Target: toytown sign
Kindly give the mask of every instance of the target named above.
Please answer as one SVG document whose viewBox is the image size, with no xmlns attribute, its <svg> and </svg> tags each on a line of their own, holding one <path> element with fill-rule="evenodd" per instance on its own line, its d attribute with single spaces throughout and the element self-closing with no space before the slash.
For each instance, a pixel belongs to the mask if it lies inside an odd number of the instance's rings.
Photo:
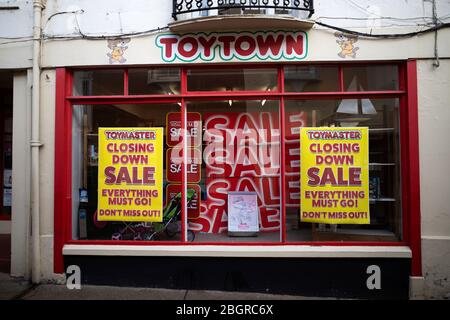
<svg viewBox="0 0 450 320">
<path fill-rule="evenodd" d="M 229 61 L 233 60 L 237 61 L 258 60 L 270 61 L 289 60 L 302 60 L 307 56 L 308 44 L 306 32 L 286 32 L 278 31 L 276 32 L 269 32 L 211 33 L 207 34 L 203 33 L 178 35 L 176 34 L 163 34 L 158 36 L 155 41 L 156 46 L 160 48 L 161 56 L 162 60 L 166 62 L 177 62 L 181 61 L 185 62 L 204 61 Z"/>
</svg>

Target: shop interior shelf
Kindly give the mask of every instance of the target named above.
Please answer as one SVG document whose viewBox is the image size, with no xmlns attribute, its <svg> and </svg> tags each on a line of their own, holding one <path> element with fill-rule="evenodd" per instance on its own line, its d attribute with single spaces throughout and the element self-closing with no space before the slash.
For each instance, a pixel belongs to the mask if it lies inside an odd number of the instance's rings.
<svg viewBox="0 0 450 320">
<path fill-rule="evenodd" d="M 386 241 L 391 242 L 399 241 L 395 235 L 392 231 L 381 229 L 357 229 L 347 228 L 344 226 L 339 226 L 341 227 L 334 231 L 315 231 L 313 234 L 313 241 L 368 241 L 375 242 L 379 241 L 384 242 Z"/>
<path fill-rule="evenodd" d="M 372 198 L 374 199 L 369 199 L 370 204 L 371 203 L 382 202 L 394 202 L 397 200 L 394 198 Z"/>
<path fill-rule="evenodd" d="M 395 128 L 369 128 L 369 133 L 385 133 L 394 132 L 395 130 Z"/>
</svg>

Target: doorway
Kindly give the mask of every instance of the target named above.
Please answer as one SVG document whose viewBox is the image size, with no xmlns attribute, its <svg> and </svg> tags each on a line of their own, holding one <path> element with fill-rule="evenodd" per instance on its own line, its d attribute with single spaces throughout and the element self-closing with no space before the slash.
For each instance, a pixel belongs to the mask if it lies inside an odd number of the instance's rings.
<svg viewBox="0 0 450 320">
<path fill-rule="evenodd" d="M 9 71 L 0 71 L 0 272 L 5 273 L 10 273 L 11 257 L 11 231 L 12 197 L 12 146 L 13 100 L 13 73 Z"/>
</svg>

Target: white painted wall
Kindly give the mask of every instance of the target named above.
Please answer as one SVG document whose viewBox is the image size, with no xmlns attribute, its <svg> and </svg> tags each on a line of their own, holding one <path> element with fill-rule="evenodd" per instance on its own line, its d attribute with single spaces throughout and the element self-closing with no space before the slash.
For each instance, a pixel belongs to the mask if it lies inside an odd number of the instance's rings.
<svg viewBox="0 0 450 320">
<path fill-rule="evenodd" d="M 54 189 L 55 141 L 55 94 L 56 74 L 55 70 L 44 70 L 41 75 L 41 115 L 40 119 L 41 123 L 40 140 L 43 145 L 40 150 L 40 201 L 41 205 L 40 212 L 41 226 L 40 224 L 41 260 L 41 271 L 43 280 L 57 280 L 64 277 L 53 274 L 53 254 L 54 232 Z"/>
<path fill-rule="evenodd" d="M 44 39 L 54 39 L 44 42 L 44 47 L 55 41 L 54 38 L 59 38 L 58 43 L 63 43 L 65 38 L 78 38 L 83 35 L 92 36 L 109 36 L 142 32 L 162 28 L 166 28 L 169 23 L 174 21 L 171 16 L 172 10 L 172 1 L 150 0 L 135 0 L 131 1 L 115 0 L 47 0 L 43 15 L 43 33 Z M 374 33 L 403 32 L 408 32 L 420 30 L 430 27 L 432 22 L 432 9 L 431 0 L 343 0 L 337 1 L 315 0 L 315 12 L 312 19 L 336 26 Z M 32 48 L 31 44 L 33 13 L 33 0 L 0 0 L 0 6 L 18 6 L 20 10 L 0 10 L 0 68 L 14 69 L 31 67 Z M 450 22 L 450 0 L 436 0 L 437 6 L 437 14 L 441 22 Z M 64 56 L 69 52 L 52 48 L 52 51 Z M 446 43 L 445 39 L 441 38 L 439 43 Z M 51 66 L 56 65 L 49 61 L 46 65 Z M 315 29 L 324 29 L 316 24 Z"/>
<path fill-rule="evenodd" d="M 30 159 L 31 117 L 31 71 L 27 72 L 18 72 L 14 73 L 13 92 L 13 178 L 12 218 L 11 259 L 11 275 L 29 278 L 29 267 L 28 262 L 29 258 L 30 220 L 30 173 L 31 169 L 30 164 Z"/>
<path fill-rule="evenodd" d="M 448 140 L 449 134 L 448 129 L 450 121 L 450 60 L 441 60 L 439 68 L 433 68 L 431 61 L 425 61 L 418 62 L 418 83 L 420 160 L 421 206 L 422 250 L 422 258 L 423 274 L 425 279 L 424 288 L 424 296 L 431 298 L 450 298 L 450 206 L 448 201 L 450 197 L 450 144 Z"/>
<path fill-rule="evenodd" d="M 148 0 L 135 0 L 131 1 L 113 0 L 80 0 L 74 1 L 57 0 L 53 1 L 48 1 L 44 14 L 43 21 L 47 21 L 46 26 L 43 30 L 44 34 L 52 36 L 57 35 L 79 35 L 81 33 L 88 35 L 113 35 L 138 32 L 149 30 L 160 27 L 165 27 L 171 20 L 172 1 Z M 57 12 L 79 12 L 77 13 L 66 13 L 51 17 Z"/>
<path fill-rule="evenodd" d="M 4 8 L 11 7 L 19 7 L 19 10 L 0 10 L 0 38 L 25 37 L 32 37 L 33 19 L 33 13 L 32 0 L 0 0 L 0 7 Z"/>
<path fill-rule="evenodd" d="M 418 24 L 425 25 L 433 22 L 432 18 L 432 4 L 431 0 L 344 0 L 337 1 L 319 0 L 315 0 L 316 13 L 314 14 L 313 18 L 328 24 L 336 25 L 348 28 L 393 28 L 401 26 L 406 26 L 413 27 Z M 440 17 L 442 22 L 450 20 L 450 2 L 447 0 L 436 0 L 437 15 Z"/>
<path fill-rule="evenodd" d="M 45 12 L 44 22 L 55 12 L 84 10 L 84 13 L 59 15 L 50 19 L 44 32 L 49 35 L 77 34 L 79 28 L 84 34 L 112 34 L 129 33 L 165 27 L 172 19 L 172 1 L 146 0 L 123 1 L 119 0 L 99 0 L 93 1 L 87 0 L 69 1 L 61 0 L 53 1 L 49 0 Z M 430 0 L 342 0 L 338 1 L 320 0 L 315 0 L 315 13 L 312 18 L 327 23 L 343 27 L 360 28 L 377 28 L 402 27 L 409 26 L 414 28 L 418 24 L 424 25 L 432 22 L 432 5 Z M 442 21 L 450 21 L 450 2 L 446 0 L 437 0 L 437 12 Z"/>
<path fill-rule="evenodd" d="M 79 29 L 83 34 L 94 35 L 113 35 L 117 34 L 139 32 L 165 26 L 172 21 L 172 1 L 150 0 L 135 0 L 131 1 L 115 0 L 47 0 L 43 20 L 43 31 L 46 36 L 68 36 L 79 35 Z M 321 0 L 315 0 L 315 13 L 312 18 L 329 24 L 337 25 L 341 27 L 362 28 L 383 28 L 403 26 L 409 26 L 413 27 L 417 24 L 425 25 L 432 22 L 432 6 L 430 0 L 341 0 L 337 1 Z M 0 6 L 19 6 L 20 10 L 0 10 L 0 37 L 31 37 L 33 16 L 32 0 L 0 0 Z M 437 12 L 441 22 L 450 22 L 450 0 L 436 0 Z"/>
</svg>

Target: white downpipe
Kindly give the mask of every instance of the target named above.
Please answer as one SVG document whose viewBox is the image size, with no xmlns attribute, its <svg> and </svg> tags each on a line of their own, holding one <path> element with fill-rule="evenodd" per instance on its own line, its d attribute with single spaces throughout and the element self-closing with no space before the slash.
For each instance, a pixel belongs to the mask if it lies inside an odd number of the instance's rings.
<svg viewBox="0 0 450 320">
<path fill-rule="evenodd" d="M 42 0 L 33 0 L 34 15 L 33 38 L 33 45 L 32 90 L 32 109 L 31 116 L 32 128 L 30 145 L 31 143 L 31 203 L 32 237 L 32 283 L 40 283 L 41 278 L 40 247 L 40 204 L 39 199 L 40 195 L 39 188 L 39 148 L 41 147 L 39 131 L 40 131 L 40 55 L 41 47 L 41 17 L 44 6 Z"/>
</svg>

